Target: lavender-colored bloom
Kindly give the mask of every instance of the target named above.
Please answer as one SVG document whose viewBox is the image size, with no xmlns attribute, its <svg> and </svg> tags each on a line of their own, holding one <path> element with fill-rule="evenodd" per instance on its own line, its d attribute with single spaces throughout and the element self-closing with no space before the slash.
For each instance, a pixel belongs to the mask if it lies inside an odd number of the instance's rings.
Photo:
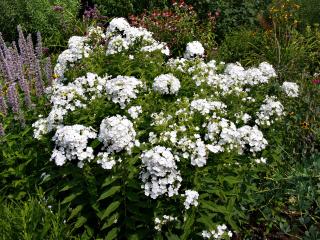
<svg viewBox="0 0 320 240">
<path fill-rule="evenodd" d="M 5 101 L 5 97 L 4 99 L 2 88 L 0 84 L 0 109 L 1 113 L 5 116 L 7 115 L 7 105 Z"/>
<path fill-rule="evenodd" d="M 37 39 L 36 54 L 38 59 L 41 59 L 43 51 L 42 46 L 42 42 L 41 33 L 39 32 L 37 32 Z"/>
<path fill-rule="evenodd" d="M 2 137 L 6 134 L 5 133 L 2 123 L 0 123 L 0 137 Z"/>
<path fill-rule="evenodd" d="M 49 86 L 52 85 L 52 77 L 53 73 L 52 68 L 51 59 L 49 56 L 47 59 L 46 57 L 45 71 L 47 79 L 47 83 Z"/>
<path fill-rule="evenodd" d="M 4 51 L 6 49 L 6 45 L 3 39 L 2 34 L 1 32 L 0 34 L 0 51 Z"/>
<path fill-rule="evenodd" d="M 27 38 L 27 45 L 28 63 L 28 68 L 29 78 L 30 80 L 34 78 L 35 77 L 36 67 L 36 58 L 33 45 L 32 38 L 30 34 L 29 34 Z"/>
<path fill-rule="evenodd" d="M 20 25 L 18 25 L 17 30 L 18 28 L 19 38 L 18 43 L 20 51 L 20 54 L 23 60 L 23 63 L 26 64 L 27 64 L 28 60 L 27 48 L 27 44 L 26 40 L 22 31 L 22 29 Z"/>
<path fill-rule="evenodd" d="M 9 48 L 8 47 L 5 51 L 5 57 L 4 61 L 5 69 L 7 77 L 7 81 L 11 82 L 14 81 L 15 73 L 13 65 L 12 54 Z"/>
<path fill-rule="evenodd" d="M 19 97 L 16 88 L 15 83 L 13 83 L 8 87 L 8 91 L 7 96 L 9 104 L 12 109 L 12 110 L 16 115 L 20 115 L 20 110 Z"/>
<path fill-rule="evenodd" d="M 31 97 L 30 92 L 30 88 L 26 80 L 23 72 L 22 57 L 20 56 L 17 63 L 18 69 L 18 79 L 19 85 L 22 90 L 24 93 L 25 105 L 30 108 L 32 105 Z"/>
</svg>

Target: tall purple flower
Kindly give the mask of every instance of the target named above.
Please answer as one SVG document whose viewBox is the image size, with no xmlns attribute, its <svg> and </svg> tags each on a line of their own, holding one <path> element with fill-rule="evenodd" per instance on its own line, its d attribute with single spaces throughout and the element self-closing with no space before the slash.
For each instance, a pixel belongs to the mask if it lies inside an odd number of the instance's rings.
<svg viewBox="0 0 320 240">
<path fill-rule="evenodd" d="M 16 115 L 20 115 L 20 110 L 19 97 L 16 88 L 15 83 L 13 83 L 8 87 L 8 91 L 7 96 L 8 102 L 13 111 Z"/>
<path fill-rule="evenodd" d="M 31 98 L 30 89 L 29 85 L 26 80 L 23 71 L 23 66 L 22 61 L 23 61 L 21 56 L 20 56 L 17 63 L 18 69 L 18 79 L 19 85 L 22 90 L 24 93 L 25 104 L 28 108 L 32 107 L 32 103 Z"/>
<path fill-rule="evenodd" d="M 36 58 L 33 46 L 32 38 L 30 34 L 29 34 L 27 38 L 27 48 L 28 60 L 28 64 L 29 70 L 28 68 L 29 78 L 30 80 L 35 77 L 36 62 Z"/>
<path fill-rule="evenodd" d="M 43 50 L 42 47 L 42 40 L 41 33 L 39 32 L 37 32 L 37 39 L 36 54 L 38 59 L 41 59 L 42 57 Z"/>
<path fill-rule="evenodd" d="M 52 85 L 52 77 L 53 73 L 52 69 L 51 58 L 49 57 L 47 58 L 46 59 L 45 70 L 47 81 L 47 83 L 49 86 Z"/>
<path fill-rule="evenodd" d="M 0 86 L 0 109 L 1 113 L 5 116 L 7 115 L 7 106 L 3 93 L 1 85 Z"/>
<path fill-rule="evenodd" d="M 0 137 L 2 137 L 6 134 L 5 133 L 2 123 L 0 123 Z"/>
<path fill-rule="evenodd" d="M 23 60 L 23 63 L 26 64 L 27 64 L 28 60 L 27 47 L 27 43 L 23 33 L 22 29 L 20 25 L 18 25 L 17 30 L 18 28 L 19 38 L 18 43 L 20 51 L 20 54 Z"/>
</svg>

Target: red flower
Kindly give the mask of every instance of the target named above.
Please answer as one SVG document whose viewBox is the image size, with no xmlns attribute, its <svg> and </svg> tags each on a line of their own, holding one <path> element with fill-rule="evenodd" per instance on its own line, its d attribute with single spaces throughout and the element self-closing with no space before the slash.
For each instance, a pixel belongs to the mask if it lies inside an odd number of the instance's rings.
<svg viewBox="0 0 320 240">
<path fill-rule="evenodd" d="M 313 78 L 312 83 L 316 85 L 320 84 L 320 79 L 314 79 Z"/>
</svg>

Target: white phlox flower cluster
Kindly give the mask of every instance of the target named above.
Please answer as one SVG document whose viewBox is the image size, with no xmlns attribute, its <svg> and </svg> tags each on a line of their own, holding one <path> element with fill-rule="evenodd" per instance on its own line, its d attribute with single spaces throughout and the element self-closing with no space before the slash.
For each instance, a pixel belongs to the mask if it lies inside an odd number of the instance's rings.
<svg viewBox="0 0 320 240">
<path fill-rule="evenodd" d="M 243 150 L 247 148 L 247 146 L 249 147 L 249 151 L 253 153 L 254 156 L 256 152 L 257 152 L 261 151 L 266 148 L 266 147 L 268 143 L 266 139 L 264 138 L 263 133 L 259 130 L 257 126 L 252 127 L 247 125 L 245 125 L 237 129 L 238 133 L 239 132 L 240 137 L 240 141 L 239 141 L 241 149 L 240 152 L 241 154 Z"/>
<path fill-rule="evenodd" d="M 181 196 L 184 196 L 186 198 L 184 202 L 185 209 L 189 209 L 191 205 L 192 206 L 196 206 L 195 207 L 199 204 L 197 200 L 198 200 L 199 194 L 197 191 L 191 190 L 186 190 L 184 194 Z"/>
<path fill-rule="evenodd" d="M 97 156 L 97 163 L 100 164 L 103 169 L 111 170 L 116 163 L 116 161 L 115 157 L 110 155 L 110 153 L 106 152 L 99 152 Z"/>
<path fill-rule="evenodd" d="M 117 116 L 108 117 L 104 119 L 101 123 L 98 138 L 104 145 L 108 153 L 119 152 L 125 150 L 130 153 L 131 149 L 135 144 L 135 139 L 136 133 L 133 127 L 133 123 L 124 116 L 116 115 Z"/>
<path fill-rule="evenodd" d="M 160 218 L 156 217 L 154 221 L 155 225 L 154 229 L 160 232 L 162 228 L 162 226 L 167 224 L 171 222 L 177 221 L 179 219 L 176 217 L 171 216 L 167 215 L 163 215 L 162 218 Z"/>
<path fill-rule="evenodd" d="M 169 55 L 169 49 L 165 43 L 158 42 L 152 37 L 152 33 L 143 28 L 139 28 L 133 27 L 123 18 L 115 18 L 110 22 L 106 32 L 106 37 L 108 44 L 106 54 L 108 55 L 118 53 L 123 51 L 129 49 L 129 47 L 135 44 L 137 40 L 141 40 L 143 45 L 140 51 L 147 52 L 151 52 L 159 50 L 165 55 Z"/>
<path fill-rule="evenodd" d="M 211 141 L 211 143 L 207 145 L 208 150 L 214 153 L 223 152 L 224 150 L 229 151 L 233 150 L 237 150 L 239 154 L 243 154 L 243 151 L 247 149 L 254 154 L 265 149 L 268 143 L 266 139 L 264 138 L 263 133 L 259 130 L 257 126 L 252 127 L 247 125 L 237 128 L 234 123 L 226 119 L 222 118 L 219 122 L 215 118 L 207 124 L 207 133 L 204 138 Z"/>
<path fill-rule="evenodd" d="M 48 133 L 54 129 L 62 123 L 65 115 L 69 112 L 73 111 L 79 108 L 85 108 L 90 101 L 99 97 L 103 96 L 105 93 L 105 86 L 108 76 L 101 78 L 96 74 L 88 72 L 86 76 L 81 77 L 77 78 L 72 82 L 68 83 L 66 86 L 61 83 L 56 83 L 46 90 L 50 96 L 50 103 L 52 104 L 52 108 L 50 112 L 46 118 L 42 118 L 37 121 L 32 125 L 34 128 L 34 138 L 40 139 L 44 135 Z"/>
<path fill-rule="evenodd" d="M 190 158 L 191 162 L 191 165 L 199 167 L 202 167 L 206 165 L 207 161 L 208 154 L 207 152 L 205 143 L 200 139 L 200 135 L 196 135 L 196 140 L 194 141 L 186 137 L 183 137 L 177 141 L 177 145 L 176 143 L 177 148 L 183 152 L 182 155 L 183 158 Z"/>
<path fill-rule="evenodd" d="M 97 135 L 95 131 L 90 127 L 86 127 L 82 125 L 73 125 L 71 126 L 65 126 L 58 128 L 55 134 L 52 139 L 55 143 L 56 146 L 53 152 L 50 160 L 55 161 L 56 165 L 61 166 L 65 164 L 68 160 L 70 161 L 75 159 L 79 159 L 78 166 L 82 168 L 83 164 L 84 159 L 89 161 L 94 158 L 93 152 L 92 148 L 87 146 L 89 139 L 94 139 Z"/>
<path fill-rule="evenodd" d="M 161 75 L 155 78 L 153 84 L 153 90 L 162 94 L 177 94 L 180 88 L 180 81 L 176 77 L 171 74 L 161 74 Z"/>
<path fill-rule="evenodd" d="M 171 153 L 171 149 L 160 146 L 156 146 L 150 150 L 146 151 L 141 154 L 142 166 L 142 170 L 140 174 L 140 178 L 144 184 L 143 188 L 146 196 L 150 196 L 153 200 L 160 196 L 165 195 L 171 197 L 178 194 L 182 179 L 180 173 L 177 169 L 176 161 L 180 159 Z"/>
<path fill-rule="evenodd" d="M 88 57 L 91 50 L 90 46 L 85 42 L 89 39 L 87 37 L 75 36 L 74 36 L 69 39 L 68 44 L 68 49 L 64 50 L 58 57 L 57 63 L 56 64 L 54 68 L 54 73 L 59 78 L 57 79 L 62 80 L 64 76 L 64 72 L 67 70 L 68 64 L 74 63 L 75 62 L 83 58 L 84 57 Z"/>
<path fill-rule="evenodd" d="M 263 103 L 260 107 L 259 112 L 256 113 L 257 117 L 256 121 L 255 119 L 256 124 L 261 125 L 265 125 L 269 126 L 276 121 L 280 120 L 282 116 L 286 115 L 285 114 L 283 105 L 279 102 L 275 96 L 270 96 L 272 97 L 267 96 Z"/>
<path fill-rule="evenodd" d="M 186 47 L 186 50 L 184 56 L 187 59 L 193 58 L 197 56 L 199 57 L 203 57 L 204 55 L 204 51 L 205 51 L 202 45 L 199 41 L 192 41 L 194 42 L 189 42 Z"/>
<path fill-rule="evenodd" d="M 143 86 L 142 82 L 134 77 L 124 76 L 120 76 L 120 75 L 115 78 L 108 80 L 106 83 L 105 89 L 109 99 L 113 102 L 120 105 L 120 106 L 123 110 L 129 102 L 130 103 L 131 99 L 133 99 L 137 98 L 137 94 L 139 93 L 138 88 Z"/>
<path fill-rule="evenodd" d="M 226 228 L 228 227 L 224 224 L 216 226 L 216 229 L 209 231 L 206 230 L 202 231 L 202 237 L 205 239 L 211 239 L 220 240 L 225 239 L 225 237 L 231 238 L 233 235 L 233 233 Z"/>
<path fill-rule="evenodd" d="M 286 96 L 293 97 L 298 97 L 299 95 L 299 87 L 296 83 L 292 82 L 284 82 L 281 87 L 283 91 L 288 95 Z"/>
<path fill-rule="evenodd" d="M 212 111 L 218 111 L 222 113 L 226 113 L 225 109 L 228 107 L 223 103 L 219 101 L 209 101 L 205 99 L 196 99 L 198 100 L 193 100 L 190 105 L 191 112 L 193 110 L 195 110 L 199 112 L 203 115 L 207 115 L 208 114 Z"/>
<path fill-rule="evenodd" d="M 138 118 L 139 114 L 143 113 L 142 112 L 142 107 L 140 106 L 133 106 L 129 108 L 128 111 L 128 112 L 132 119 L 134 119 Z"/>
</svg>

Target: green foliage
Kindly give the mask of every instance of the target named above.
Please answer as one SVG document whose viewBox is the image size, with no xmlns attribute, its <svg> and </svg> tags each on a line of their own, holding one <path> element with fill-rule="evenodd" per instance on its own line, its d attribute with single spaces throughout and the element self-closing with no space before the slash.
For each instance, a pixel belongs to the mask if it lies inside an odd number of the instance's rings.
<svg viewBox="0 0 320 240">
<path fill-rule="evenodd" d="M 78 22 L 77 17 L 80 5 L 79 1 L 75 0 L 54 0 L 50 1 L 44 0 L 34 0 L 30 1 L 26 0 L 14 0 L 10 1 L 1 1 L 0 6 L 0 19 L 1 25 L 0 30 L 3 34 L 5 39 L 10 42 L 17 39 L 17 33 L 16 29 L 17 25 L 21 25 L 24 30 L 30 33 L 35 33 L 39 31 L 43 34 L 46 46 L 50 47 L 53 45 L 64 45 L 66 39 L 74 32 L 80 32 L 77 28 Z M 60 6 L 62 10 L 54 10 L 54 6 Z"/>
<path fill-rule="evenodd" d="M 65 213 L 60 210 L 60 208 L 54 209 L 49 204 L 40 191 L 36 197 L 30 197 L 23 201 L 13 201 L 1 199 L 0 216 L 0 239 L 23 239 L 27 240 L 36 239 L 71 239 L 71 232 L 68 225 L 65 224 Z"/>
<path fill-rule="evenodd" d="M 243 0 L 239 1 L 235 0 L 231 0 L 227 1 L 221 0 L 214 1 L 200 0 L 195 1 L 187 0 L 186 2 L 195 6 L 195 10 L 199 12 L 201 16 L 206 16 L 209 11 L 217 18 L 216 28 L 217 40 L 220 42 L 224 37 L 228 33 L 232 32 L 242 26 L 251 27 L 258 25 L 257 17 L 260 11 L 263 11 L 270 2 L 270 0 L 261 0 L 257 1 L 251 0 Z"/>
</svg>

